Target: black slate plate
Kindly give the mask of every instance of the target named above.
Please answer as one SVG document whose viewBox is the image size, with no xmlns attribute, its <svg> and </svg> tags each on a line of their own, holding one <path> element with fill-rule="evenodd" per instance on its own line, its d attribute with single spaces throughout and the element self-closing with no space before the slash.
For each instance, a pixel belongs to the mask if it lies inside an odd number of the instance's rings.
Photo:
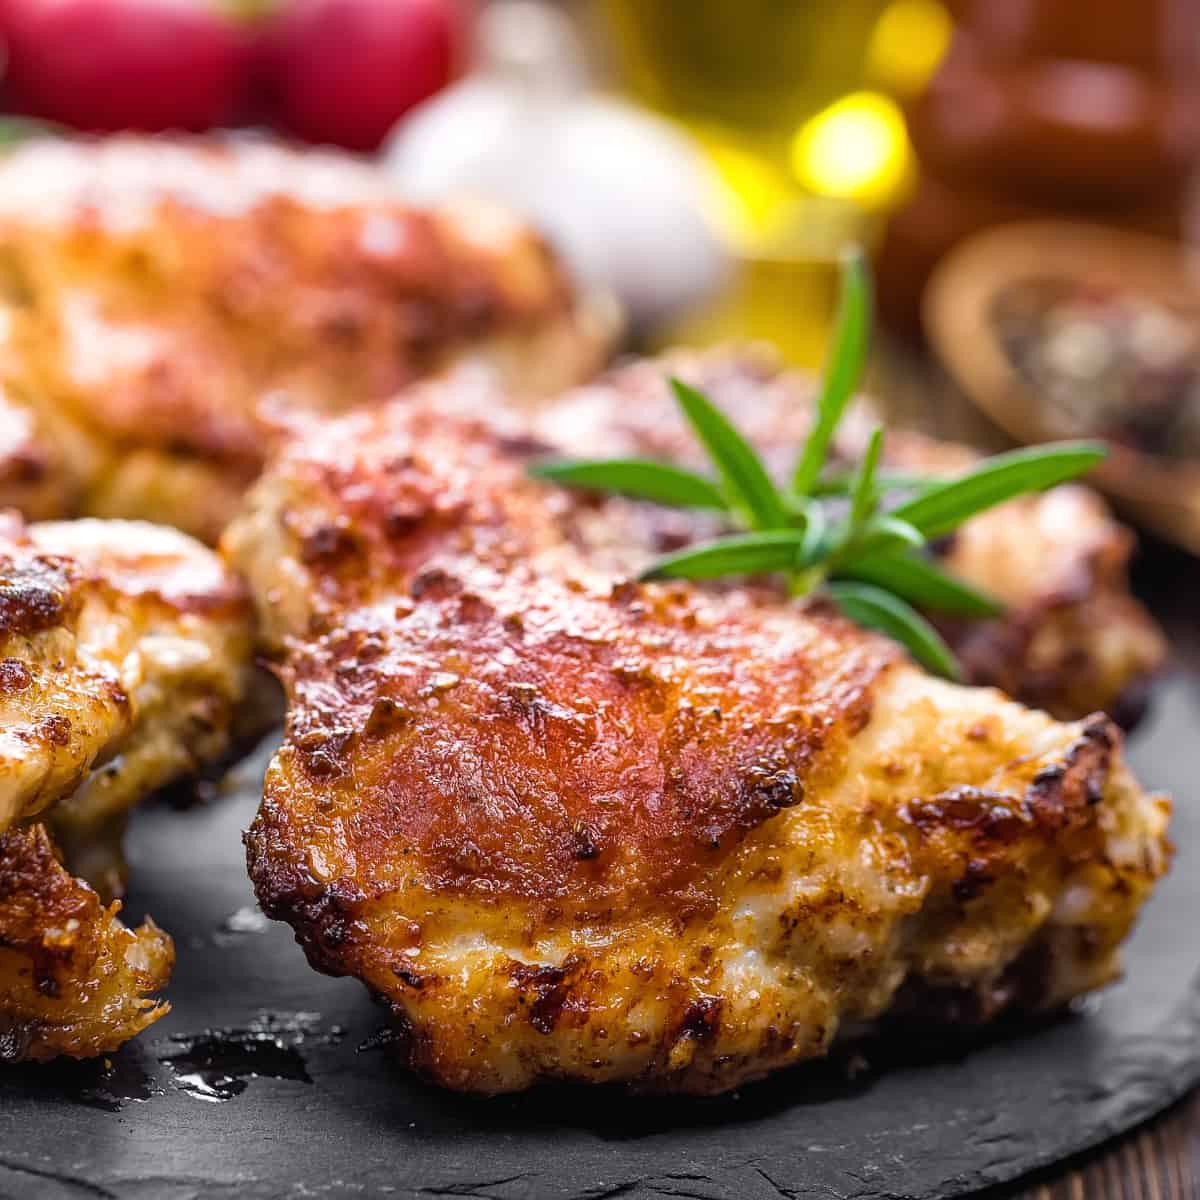
<svg viewBox="0 0 1200 1200">
<path fill-rule="evenodd" d="M 242 766 L 235 795 L 180 813 L 162 805 L 140 814 L 130 844 L 136 883 L 129 910 L 153 912 L 175 936 L 180 958 L 169 992 L 175 1011 L 105 1068 L 100 1064 L 0 1070 L 0 1197 L 109 1197 L 181 1200 L 185 1197 L 464 1196 L 504 1200 L 532 1197 L 724 1198 L 945 1196 L 1004 1181 L 1109 1137 L 1167 1105 L 1200 1078 L 1200 818 L 1188 799 L 1200 767 L 1200 676 L 1179 673 L 1162 685 L 1152 717 L 1131 743 L 1141 779 L 1176 795 L 1178 859 L 1129 948 L 1127 980 L 1077 1014 L 1035 1030 L 1008 1030 L 981 1046 L 874 1047 L 855 1073 L 846 1061 L 800 1068 L 720 1101 L 636 1100 L 612 1091 L 556 1090 L 486 1102 L 441 1093 L 404 1076 L 379 1048 L 358 1048 L 380 1025 L 379 1014 L 357 984 L 311 973 L 284 927 L 237 932 L 232 926 L 253 925 L 253 912 L 228 920 L 251 902 L 238 838 L 257 802 L 255 767 Z M 224 1103 L 199 1093 L 234 1091 L 245 1088 Z"/>
</svg>

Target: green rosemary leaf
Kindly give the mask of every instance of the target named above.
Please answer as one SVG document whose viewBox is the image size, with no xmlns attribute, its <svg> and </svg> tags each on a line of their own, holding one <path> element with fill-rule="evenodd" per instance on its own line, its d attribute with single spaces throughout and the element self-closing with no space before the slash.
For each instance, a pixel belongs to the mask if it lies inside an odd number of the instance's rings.
<svg viewBox="0 0 1200 1200">
<path fill-rule="evenodd" d="M 933 672 L 954 680 L 961 680 L 961 671 L 952 653 L 935 629 L 906 602 L 890 592 L 871 584 L 856 582 L 834 582 L 827 585 L 829 594 L 844 614 L 859 625 L 878 630 L 904 646 L 915 660 Z"/>
<path fill-rule="evenodd" d="M 839 525 L 825 556 L 829 561 L 829 574 L 838 575 L 843 565 L 862 557 L 904 548 L 922 548 L 927 542 L 922 533 L 912 525 L 889 514 L 876 514 L 856 528 L 847 521 Z"/>
<path fill-rule="evenodd" d="M 875 476 L 878 466 L 883 443 L 884 431 L 883 426 L 877 426 L 872 433 L 858 471 L 851 496 L 851 510 L 850 517 L 851 527 L 856 529 L 864 524 L 874 511 L 878 501 L 878 493 L 875 483 Z"/>
<path fill-rule="evenodd" d="M 1003 613 L 1003 606 L 995 599 L 955 578 L 926 557 L 912 553 L 891 552 L 868 554 L 838 567 L 838 577 L 869 583 L 886 590 L 923 609 L 973 619 L 996 617 Z"/>
<path fill-rule="evenodd" d="M 919 548 L 926 544 L 926 539 L 916 527 L 890 514 L 878 514 L 868 521 L 839 558 L 839 564 L 864 556 L 904 547 Z"/>
<path fill-rule="evenodd" d="M 531 473 L 566 486 L 617 493 L 667 505 L 725 511 L 736 532 L 660 559 L 643 574 L 644 579 L 684 578 L 700 580 L 726 576 L 783 575 L 792 596 L 803 596 L 823 587 L 851 621 L 879 630 L 903 644 L 917 661 L 935 672 L 958 679 L 960 669 L 940 635 L 914 608 L 971 619 L 995 617 L 1003 611 L 998 601 L 955 578 L 923 552 L 929 540 L 947 534 L 974 515 L 1022 494 L 1040 491 L 1081 474 L 1104 458 L 1103 446 L 1081 442 L 1029 448 L 983 460 L 955 479 L 937 480 L 880 466 L 885 429 L 874 429 L 860 465 L 854 470 L 830 469 L 825 462 L 865 360 L 871 306 L 868 275 L 861 254 L 847 259 L 833 349 L 818 397 L 816 417 L 787 492 L 778 491 L 753 448 L 708 397 L 676 379 L 670 381 L 681 410 L 702 443 L 717 474 L 715 479 L 669 464 L 634 458 L 536 464 Z M 901 488 L 908 493 L 893 510 L 879 511 L 882 494 Z"/>
<path fill-rule="evenodd" d="M 892 515 L 910 522 L 931 539 L 951 532 L 971 516 L 1019 495 L 1043 490 L 1076 477 L 1100 462 L 1107 453 L 1102 445 L 1085 442 L 1065 442 L 1023 449 L 987 458 L 960 477 L 940 483 L 892 510 Z"/>
<path fill-rule="evenodd" d="M 831 533 L 825 511 L 819 504 L 808 502 L 804 511 L 805 522 L 803 539 L 796 563 L 801 567 L 810 567 L 827 557 L 829 551 Z"/>
<path fill-rule="evenodd" d="M 727 510 L 728 504 L 716 484 L 702 476 L 672 465 L 644 459 L 627 458 L 536 463 L 529 468 L 532 475 L 570 487 L 615 493 L 674 507 Z"/>
<path fill-rule="evenodd" d="M 806 441 L 793 475 L 792 490 L 796 495 L 809 495 L 823 468 L 837 427 L 860 379 L 867 352 L 870 329 L 871 305 L 869 274 L 862 252 L 856 250 L 843 260 L 841 297 L 832 350 L 823 373 L 816 409 L 816 422 Z"/>
<path fill-rule="evenodd" d="M 810 500 L 800 500 L 799 504 L 804 518 L 802 541 L 789 576 L 788 585 L 789 594 L 796 598 L 807 595 L 823 582 L 827 574 L 827 564 L 838 530 L 830 528 L 825 512 L 821 505 Z"/>
<path fill-rule="evenodd" d="M 757 455 L 741 435 L 706 396 L 673 377 L 670 382 L 676 398 L 685 416 L 700 439 L 723 482 L 725 492 L 731 504 L 740 511 L 752 528 L 761 530 L 784 529 L 791 523 L 789 512 Z"/>
<path fill-rule="evenodd" d="M 924 490 L 937 481 L 919 474 L 880 467 L 875 474 L 876 485 L 881 492 L 900 490 Z M 812 498 L 849 497 L 853 488 L 857 471 L 825 471 L 809 491 Z"/>
<path fill-rule="evenodd" d="M 675 578 L 704 579 L 732 575 L 760 574 L 791 570 L 796 564 L 805 536 L 803 529 L 764 531 L 733 535 L 693 546 L 658 560 L 640 576 L 644 580 Z"/>
</svg>

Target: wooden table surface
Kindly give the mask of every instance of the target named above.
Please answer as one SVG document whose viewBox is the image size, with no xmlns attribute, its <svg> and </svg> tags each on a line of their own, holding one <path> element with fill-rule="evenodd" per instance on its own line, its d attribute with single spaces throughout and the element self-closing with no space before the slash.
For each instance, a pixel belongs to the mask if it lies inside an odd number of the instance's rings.
<svg viewBox="0 0 1200 1200">
<path fill-rule="evenodd" d="M 993 1193 L 997 1200 L 1004 1196 L 1017 1200 L 1184 1200 L 1200 1198 L 1200 1096 L 1194 1093 L 1175 1107 L 1139 1129 L 1067 1165 L 1056 1167 L 1023 1182 L 1021 1186 Z"/>
</svg>

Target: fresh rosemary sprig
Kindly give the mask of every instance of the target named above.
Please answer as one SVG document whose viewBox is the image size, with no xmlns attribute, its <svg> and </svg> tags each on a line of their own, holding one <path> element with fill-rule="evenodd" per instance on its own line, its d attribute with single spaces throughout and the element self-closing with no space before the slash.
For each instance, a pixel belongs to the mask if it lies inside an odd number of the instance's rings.
<svg viewBox="0 0 1200 1200">
<path fill-rule="evenodd" d="M 881 468 L 886 430 L 876 427 L 858 467 L 850 473 L 827 464 L 837 430 L 858 382 L 867 353 L 871 306 L 869 278 L 864 258 L 858 252 L 847 257 L 833 345 L 818 394 L 815 418 L 786 489 L 776 484 L 751 446 L 709 398 L 676 378 L 669 381 L 681 411 L 706 450 L 714 471 L 713 478 L 669 464 L 635 458 L 539 463 L 530 468 L 536 476 L 572 487 L 611 492 L 671 506 L 726 512 L 736 532 L 659 559 L 642 574 L 644 579 L 783 574 L 796 597 L 822 592 L 850 619 L 894 638 L 928 669 L 954 679 L 962 674 L 948 646 L 916 608 L 973 619 L 996 616 L 1003 610 L 997 601 L 944 571 L 931 557 L 928 543 L 953 531 L 969 518 L 1017 496 L 1046 489 L 1082 474 L 1104 458 L 1103 445 L 1075 442 L 1032 447 L 984 459 L 953 479 L 937 479 Z"/>
</svg>

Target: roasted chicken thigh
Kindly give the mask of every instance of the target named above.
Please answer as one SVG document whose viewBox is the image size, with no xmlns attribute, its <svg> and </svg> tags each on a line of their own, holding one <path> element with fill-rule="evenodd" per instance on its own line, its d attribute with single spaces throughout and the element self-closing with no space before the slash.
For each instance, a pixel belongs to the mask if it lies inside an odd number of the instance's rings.
<svg viewBox="0 0 1200 1200">
<path fill-rule="evenodd" d="M 105 904 L 93 888 L 66 869 L 44 825 L 31 823 L 0 834 L 0 1063 L 29 1059 L 43 1061 L 62 1056 L 85 1058 L 111 1052 L 162 1017 L 170 1006 L 153 997 L 168 981 L 175 958 L 171 939 L 149 919 L 133 930 L 121 923 L 119 900 Z"/>
<path fill-rule="evenodd" d="M 251 729 L 253 626 L 245 591 L 213 553 L 176 531 L 134 522 L 88 520 L 25 526 L 9 515 L 0 529 L 0 1059 L 86 1056 L 110 1051 L 167 1010 L 148 996 L 165 984 L 174 957 L 170 939 L 149 921 L 132 932 L 117 919 L 123 874 L 119 843 L 129 808 L 144 795 L 227 754 L 239 731 Z"/>
<path fill-rule="evenodd" d="M 127 136 L 92 142 L 45 139 L 18 149 L 0 163 L 0 499 L 36 518 L 81 514 L 158 519 L 213 541 L 261 466 L 264 438 L 258 403 L 272 390 L 287 390 L 290 405 L 334 409 L 387 396 L 410 381 L 464 357 L 482 362 L 522 393 L 553 390 L 584 379 L 599 363 L 605 338 L 599 323 L 575 297 L 548 250 L 530 230 L 498 210 L 472 205 L 422 211 L 400 203 L 384 176 L 357 160 L 330 152 L 295 152 L 265 142 L 150 139 Z"/>
<path fill-rule="evenodd" d="M 360 978 L 392 1008 L 408 1062 L 445 1086 L 494 1094 L 557 1078 L 713 1094 L 826 1051 L 840 1030 L 903 1008 L 990 1017 L 1003 1010 L 1053 1007 L 1114 978 L 1120 944 L 1166 860 L 1167 802 L 1143 793 L 1124 766 L 1118 730 L 1102 715 L 1065 725 L 989 690 L 956 686 L 923 675 L 891 644 L 854 627 L 818 601 L 801 606 L 765 590 L 634 583 L 607 550 L 646 528 L 640 506 L 571 494 L 527 478 L 524 465 L 539 438 L 516 417 L 457 415 L 442 388 L 335 421 L 300 420 L 223 544 L 250 581 L 289 696 L 286 738 L 268 770 L 262 807 L 247 837 L 249 868 L 265 912 L 290 923 L 315 968 Z"/>
</svg>

